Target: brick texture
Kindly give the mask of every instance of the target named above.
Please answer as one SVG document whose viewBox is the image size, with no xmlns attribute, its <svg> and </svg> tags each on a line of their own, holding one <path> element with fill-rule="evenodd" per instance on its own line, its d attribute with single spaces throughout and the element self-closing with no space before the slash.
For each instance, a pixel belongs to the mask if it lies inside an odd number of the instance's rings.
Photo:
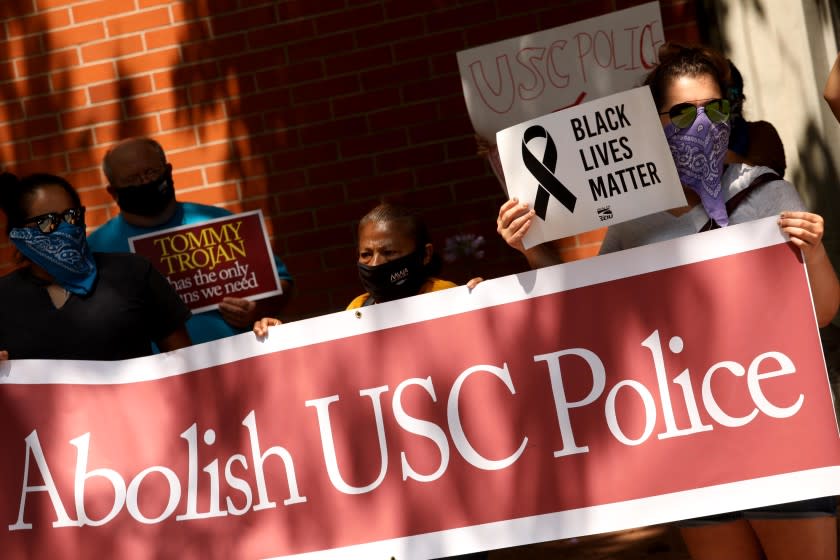
<svg viewBox="0 0 840 560">
<path fill-rule="evenodd" d="M 474 275 L 491 277 L 525 270 L 526 262 L 495 235 L 495 216 L 505 197 L 485 161 L 476 156 L 472 129 L 463 101 L 455 56 L 457 50 L 545 29 L 645 2 L 641 0 L 556 1 L 520 0 L 456 0 L 421 2 L 384 0 L 310 1 L 221 0 L 213 3 L 176 0 L 98 1 L 44 0 L 3 0 L 0 7 L 0 153 L 4 168 L 20 174 L 41 171 L 65 175 L 78 187 L 88 208 L 89 227 L 93 229 L 117 213 L 99 169 L 102 155 L 118 139 L 147 133 L 161 141 L 176 169 L 175 180 L 180 199 L 215 204 L 234 210 L 262 209 L 275 248 L 297 279 L 296 294 L 283 319 L 296 319 L 341 309 L 360 290 L 355 271 L 355 221 L 382 199 L 421 209 L 439 248 L 453 234 L 470 233 L 485 237 L 485 257 L 478 262 L 447 265 L 441 276 L 462 282 Z M 697 41 L 696 1 L 661 0 L 667 39 Z M 559 249 L 568 260 L 597 254 L 603 230 L 559 241 Z M 0 239 L 0 273 L 13 266 L 11 246 Z"/>
</svg>

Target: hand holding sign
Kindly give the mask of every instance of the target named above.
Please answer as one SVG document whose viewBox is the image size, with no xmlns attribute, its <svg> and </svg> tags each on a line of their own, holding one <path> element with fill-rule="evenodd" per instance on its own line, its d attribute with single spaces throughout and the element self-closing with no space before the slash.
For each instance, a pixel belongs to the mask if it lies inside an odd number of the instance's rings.
<svg viewBox="0 0 840 560">
<path fill-rule="evenodd" d="M 522 238 L 524 250 L 541 243 L 628 220 L 658 211 L 685 205 L 686 201 L 649 89 L 644 87 L 610 96 L 516 125 L 497 134 L 500 155 L 511 196 L 523 201 L 534 201 L 535 218 L 532 223 L 524 214 L 504 216 L 500 213 L 499 230 L 508 242 Z M 512 225 L 515 231 L 507 231 Z"/>
<path fill-rule="evenodd" d="M 219 304 L 219 312 L 227 323 L 237 328 L 242 329 L 250 328 L 256 319 L 256 312 L 257 306 L 256 302 L 247 299 L 235 297 L 225 297 Z"/>
</svg>

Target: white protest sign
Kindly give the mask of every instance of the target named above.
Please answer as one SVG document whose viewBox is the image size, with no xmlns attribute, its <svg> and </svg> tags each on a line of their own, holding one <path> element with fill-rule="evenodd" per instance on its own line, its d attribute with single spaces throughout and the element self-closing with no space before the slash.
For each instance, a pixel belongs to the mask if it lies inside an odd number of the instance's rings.
<svg viewBox="0 0 840 560">
<path fill-rule="evenodd" d="M 457 56 L 466 104 L 475 132 L 491 142 L 496 132 L 520 122 L 640 85 L 644 77 L 656 63 L 658 47 L 665 42 L 658 1 L 563 26 L 458 52 Z"/>
<path fill-rule="evenodd" d="M 510 196 L 531 204 L 537 214 L 524 238 L 526 248 L 545 242 L 684 205 L 686 200 L 649 88 L 645 86 L 610 96 L 516 125 L 497 133 L 497 142 Z"/>
</svg>

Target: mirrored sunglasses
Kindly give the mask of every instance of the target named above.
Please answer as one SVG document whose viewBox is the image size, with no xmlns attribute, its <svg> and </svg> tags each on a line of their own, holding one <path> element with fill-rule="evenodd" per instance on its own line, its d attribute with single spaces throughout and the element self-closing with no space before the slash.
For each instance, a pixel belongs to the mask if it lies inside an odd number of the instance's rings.
<svg viewBox="0 0 840 560">
<path fill-rule="evenodd" d="M 28 219 L 23 223 L 24 227 L 30 224 L 35 224 L 44 233 L 51 233 L 57 229 L 62 220 L 71 225 L 84 226 L 85 207 L 79 207 L 77 208 L 71 208 L 67 209 L 62 212 L 53 212 L 40 215 Z"/>
<path fill-rule="evenodd" d="M 668 114 L 672 124 L 679 129 L 684 129 L 690 127 L 696 118 L 698 113 L 698 107 L 691 103 L 686 102 L 674 105 L 669 111 L 658 113 L 662 115 Z M 709 120 L 715 123 L 722 123 L 728 121 L 730 114 L 730 101 L 726 99 L 712 99 L 702 104 L 703 109 Z"/>
</svg>

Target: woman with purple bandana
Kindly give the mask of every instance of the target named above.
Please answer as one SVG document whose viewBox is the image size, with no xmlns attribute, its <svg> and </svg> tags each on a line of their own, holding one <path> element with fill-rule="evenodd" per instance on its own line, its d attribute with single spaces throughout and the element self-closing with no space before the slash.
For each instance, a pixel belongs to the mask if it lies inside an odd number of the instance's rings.
<svg viewBox="0 0 840 560">
<path fill-rule="evenodd" d="M 710 49 L 666 44 L 660 50 L 658 64 L 644 82 L 651 88 L 688 202 L 687 206 L 609 227 L 601 248 L 602 254 L 770 216 L 778 215 L 780 227 L 803 252 L 818 322 L 822 327 L 829 323 L 840 305 L 840 285 L 822 244 L 823 218 L 806 210 L 794 187 L 767 168 L 740 163 L 724 166 L 730 130 L 729 102 L 725 97 L 729 80 L 729 65 L 721 54 Z M 828 497 L 681 522 L 680 529 L 692 558 L 699 560 L 730 558 L 747 560 L 801 558 L 812 560 L 837 560 L 835 498 Z M 524 254 L 533 268 L 562 262 L 549 243 L 525 251 L 522 239 L 536 214 L 527 205 L 514 199 L 501 206 L 497 222 L 498 231 L 507 243 Z"/>
</svg>

